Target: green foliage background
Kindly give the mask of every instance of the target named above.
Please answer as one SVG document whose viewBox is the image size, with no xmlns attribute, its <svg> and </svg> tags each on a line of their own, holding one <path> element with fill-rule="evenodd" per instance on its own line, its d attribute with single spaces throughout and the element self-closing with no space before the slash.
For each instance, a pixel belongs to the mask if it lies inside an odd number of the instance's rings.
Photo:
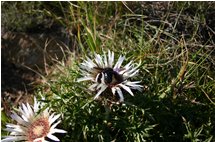
<svg viewBox="0 0 215 142">
<path fill-rule="evenodd" d="M 62 124 L 59 126 L 69 132 L 65 135 L 60 135 L 62 141 L 69 142 L 67 141 L 78 142 L 83 141 L 116 142 L 169 141 L 204 141 L 206 142 L 215 141 L 215 80 L 215 57 L 214 34 L 215 27 L 212 25 L 215 21 L 213 14 L 215 13 L 215 6 L 214 2 L 103 2 L 82 2 L 2 2 L 2 25 L 8 30 L 24 31 L 38 24 L 47 27 L 47 21 L 52 21 L 66 29 L 72 42 L 76 43 L 74 47 L 67 47 L 72 49 L 69 60 L 71 60 L 69 65 L 62 62 L 56 63 L 57 68 L 55 72 L 49 76 L 48 81 L 42 86 L 38 90 L 35 94 L 46 98 L 47 106 L 51 107 L 57 112 L 62 114 Z M 76 80 L 80 77 L 79 67 L 80 63 L 84 60 L 86 55 L 92 57 L 93 52 L 101 53 L 109 49 L 114 51 L 117 57 L 122 54 L 127 56 L 125 64 L 132 60 L 138 63 L 141 59 L 140 74 L 133 80 L 140 80 L 144 88 L 142 92 L 135 92 L 133 97 L 125 93 L 125 102 L 120 105 L 115 105 L 109 106 L 104 102 L 93 101 L 94 93 L 88 90 L 89 83 L 82 82 L 77 84 Z M 19 13 L 19 21 L 15 15 Z M 36 15 L 33 19 L 28 16 Z"/>
</svg>

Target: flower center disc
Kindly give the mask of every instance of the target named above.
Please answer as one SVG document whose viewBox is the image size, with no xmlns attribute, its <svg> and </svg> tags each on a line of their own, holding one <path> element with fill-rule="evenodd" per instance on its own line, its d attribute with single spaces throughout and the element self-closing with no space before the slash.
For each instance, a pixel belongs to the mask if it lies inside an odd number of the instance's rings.
<svg viewBox="0 0 215 142">
<path fill-rule="evenodd" d="M 49 123 L 48 118 L 45 118 L 44 117 L 36 119 L 29 127 L 28 130 L 28 141 L 32 142 L 36 139 L 38 138 L 42 138 L 46 136 L 48 134 L 50 127 L 49 128 Z"/>
<path fill-rule="evenodd" d="M 103 82 L 104 80 L 105 84 L 110 86 L 115 85 L 122 82 L 123 81 L 123 77 L 117 72 L 115 71 L 111 68 L 105 68 L 101 73 L 100 72 L 96 81 L 100 83 L 102 82 L 102 74 L 104 75 Z"/>
</svg>

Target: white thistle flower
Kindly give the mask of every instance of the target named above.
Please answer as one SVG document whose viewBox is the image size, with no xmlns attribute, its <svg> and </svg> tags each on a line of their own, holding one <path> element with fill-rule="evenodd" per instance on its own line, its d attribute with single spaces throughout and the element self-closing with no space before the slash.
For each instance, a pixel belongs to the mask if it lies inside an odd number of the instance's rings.
<svg viewBox="0 0 215 142">
<path fill-rule="evenodd" d="M 97 99 L 107 88 L 111 89 L 113 95 L 118 94 L 120 103 L 121 102 L 125 101 L 124 100 L 123 94 L 121 89 L 123 88 L 125 90 L 131 95 L 133 96 L 133 92 L 130 90 L 133 89 L 141 90 L 142 85 L 137 84 L 141 82 L 139 81 L 132 82 L 128 80 L 130 79 L 129 78 L 136 76 L 139 70 L 138 69 L 139 65 L 137 66 L 132 65 L 133 61 L 131 61 L 127 64 L 125 66 L 121 67 L 123 62 L 125 58 L 125 56 L 120 56 L 118 60 L 114 66 L 114 52 L 112 52 L 108 50 L 108 55 L 104 54 L 103 56 L 95 53 L 95 58 L 96 59 L 92 60 L 88 57 L 81 64 L 81 73 L 83 77 L 78 79 L 77 82 L 84 81 L 90 81 L 95 82 L 88 88 L 93 91 L 97 91 L 97 93 L 93 99 Z"/>
<path fill-rule="evenodd" d="M 10 134 L 10 135 L 5 137 L 1 142 L 25 141 L 28 142 L 46 142 L 45 138 L 47 137 L 52 140 L 56 141 L 60 141 L 57 137 L 52 134 L 57 133 L 67 133 L 64 130 L 55 128 L 61 121 L 54 122 L 60 117 L 60 114 L 56 115 L 55 114 L 55 113 L 50 114 L 50 112 L 49 108 L 44 109 L 46 110 L 42 110 L 39 113 L 41 105 L 34 97 L 34 106 L 30 106 L 29 103 L 25 104 L 22 104 L 19 108 L 18 112 L 21 114 L 19 116 L 15 111 L 11 116 L 11 118 L 16 121 L 17 121 L 17 124 L 11 124 L 11 123 L 6 125 L 7 128 L 5 130 L 11 133 Z"/>
</svg>

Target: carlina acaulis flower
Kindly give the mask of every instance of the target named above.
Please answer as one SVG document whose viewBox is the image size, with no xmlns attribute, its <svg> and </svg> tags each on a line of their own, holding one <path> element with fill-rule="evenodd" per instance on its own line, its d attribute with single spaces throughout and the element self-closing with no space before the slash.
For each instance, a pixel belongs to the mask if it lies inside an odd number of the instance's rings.
<svg viewBox="0 0 215 142">
<path fill-rule="evenodd" d="M 50 114 L 50 109 L 48 108 L 44 109 L 46 110 L 41 110 L 42 104 L 35 99 L 37 98 L 34 98 L 34 105 L 30 107 L 29 103 L 23 104 L 19 107 L 18 111 L 19 115 L 15 112 L 11 113 L 11 118 L 17 122 L 18 123 L 14 124 L 10 123 L 6 125 L 6 131 L 10 132 L 10 136 L 6 136 L 0 141 L 3 142 L 23 141 L 30 142 L 44 142 L 48 141 L 44 139 L 48 138 L 55 141 L 60 141 L 57 137 L 52 134 L 57 133 L 66 133 L 66 131 L 65 130 L 54 128 L 61 122 L 60 120 L 56 122 L 55 121 L 60 118 L 60 114 L 56 115 L 55 113 Z"/>
<path fill-rule="evenodd" d="M 105 53 L 102 55 L 94 53 L 94 59 L 90 59 L 89 57 L 86 57 L 86 60 L 83 61 L 80 66 L 81 70 L 82 77 L 77 80 L 78 82 L 83 81 L 92 81 L 93 83 L 89 88 L 90 90 L 95 91 L 97 92 L 94 98 L 95 99 L 97 99 L 100 95 L 108 90 L 111 90 L 111 92 L 114 96 L 117 94 L 119 98 L 119 101 L 122 102 L 124 101 L 124 97 L 121 89 L 123 89 L 133 96 L 134 95 L 132 91 L 132 89 L 142 90 L 141 89 L 142 85 L 138 84 L 142 81 L 130 81 L 130 79 L 138 74 L 140 64 L 135 66 L 132 60 L 127 64 L 123 66 L 122 65 L 122 64 L 125 58 L 125 56 L 120 56 L 115 64 L 114 63 L 114 52 L 109 51 L 108 49 L 108 54 Z"/>
</svg>

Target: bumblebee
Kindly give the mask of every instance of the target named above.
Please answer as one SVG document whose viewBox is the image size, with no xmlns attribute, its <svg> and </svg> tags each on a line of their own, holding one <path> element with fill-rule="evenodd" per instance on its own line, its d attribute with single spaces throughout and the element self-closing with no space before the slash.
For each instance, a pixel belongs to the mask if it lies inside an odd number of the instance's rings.
<svg viewBox="0 0 215 142">
<path fill-rule="evenodd" d="M 111 68 L 103 68 L 105 69 L 100 68 L 96 68 L 99 72 L 99 73 L 96 78 L 96 80 L 99 84 L 100 83 L 102 82 L 101 78 L 102 80 L 102 73 L 104 76 L 104 81 L 106 85 L 115 85 L 121 83 L 123 81 L 123 77 Z"/>
</svg>

